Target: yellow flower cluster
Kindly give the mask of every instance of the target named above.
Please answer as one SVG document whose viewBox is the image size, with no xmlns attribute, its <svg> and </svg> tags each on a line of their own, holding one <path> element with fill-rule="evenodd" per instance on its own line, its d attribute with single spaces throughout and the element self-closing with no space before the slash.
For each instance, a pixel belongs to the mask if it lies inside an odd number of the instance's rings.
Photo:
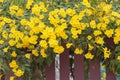
<svg viewBox="0 0 120 80">
<path fill-rule="evenodd" d="M 9 64 L 9 65 L 12 69 L 12 71 L 13 71 L 15 76 L 20 77 L 24 74 L 24 73 L 25 72 L 20 69 L 17 68 L 19 67 L 15 60 L 12 60 Z M 14 80 L 14 78 L 12 77 L 10 78 Z"/>
<path fill-rule="evenodd" d="M 22 16 L 24 15 L 24 10 L 15 5 L 13 5 L 9 7 L 10 13 L 11 15 Z"/>
</svg>

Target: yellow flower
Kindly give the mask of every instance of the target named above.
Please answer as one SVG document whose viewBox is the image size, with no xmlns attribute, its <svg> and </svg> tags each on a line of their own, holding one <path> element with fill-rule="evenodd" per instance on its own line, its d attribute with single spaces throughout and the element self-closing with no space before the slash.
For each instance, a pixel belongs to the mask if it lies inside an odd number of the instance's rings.
<svg viewBox="0 0 120 80">
<path fill-rule="evenodd" d="M 88 59 L 93 59 L 94 58 L 94 54 L 93 56 L 89 51 L 86 55 L 85 53 L 85 58 Z"/>
<path fill-rule="evenodd" d="M 92 38 L 92 36 L 88 35 L 87 38 L 89 40 L 93 39 Z"/>
<path fill-rule="evenodd" d="M 16 57 L 17 55 L 15 51 L 14 50 L 11 54 L 12 57 Z"/>
<path fill-rule="evenodd" d="M 19 69 L 15 72 L 14 73 L 17 77 L 21 77 L 24 73 L 25 72 Z"/>
<path fill-rule="evenodd" d="M 18 42 L 17 41 L 16 47 L 18 48 L 22 48 L 23 44 Z"/>
<path fill-rule="evenodd" d="M 48 42 L 50 47 L 54 47 L 58 45 L 58 40 L 53 39 L 49 39 L 49 41 Z"/>
<path fill-rule="evenodd" d="M 17 13 L 16 11 L 16 16 L 23 16 L 24 14 L 24 10 L 22 9 L 18 9 Z"/>
<path fill-rule="evenodd" d="M 12 40 L 8 40 L 10 41 L 8 42 L 10 46 L 13 46 L 17 43 L 15 41 L 11 39 Z"/>
<path fill-rule="evenodd" d="M 26 5 L 26 9 L 30 9 L 31 4 L 32 6 L 33 0 L 28 0 Z"/>
<path fill-rule="evenodd" d="M 78 30 L 75 28 L 71 28 L 72 37 L 75 39 L 78 38 Z M 81 31 L 80 30 L 80 32 L 81 32 Z"/>
<path fill-rule="evenodd" d="M 36 4 L 35 4 L 32 9 L 32 14 L 39 15 L 40 15 L 40 7 Z"/>
<path fill-rule="evenodd" d="M 2 40 L 0 40 L 0 44 L 3 44 L 5 42 Z"/>
<path fill-rule="evenodd" d="M 9 9 L 10 11 L 14 10 L 18 10 L 20 8 L 18 6 L 14 5 L 10 6 Z"/>
<path fill-rule="evenodd" d="M 76 48 L 74 52 L 76 54 L 82 54 L 83 52 L 83 50 L 81 49 Z"/>
<path fill-rule="evenodd" d="M 91 4 L 87 1 L 89 0 L 83 0 L 82 4 L 86 6 L 87 7 L 91 7 Z"/>
<path fill-rule="evenodd" d="M 32 54 L 35 56 L 39 56 L 38 51 L 36 50 L 32 50 Z"/>
<path fill-rule="evenodd" d="M 88 44 L 89 49 L 87 50 L 92 50 L 94 47 L 90 44 Z"/>
<path fill-rule="evenodd" d="M 12 72 L 16 72 L 17 70 L 17 68 L 13 68 L 12 71 Z"/>
<path fill-rule="evenodd" d="M 10 76 L 10 80 L 14 80 L 14 76 Z"/>
<path fill-rule="evenodd" d="M 96 24 L 95 20 L 92 20 L 90 23 L 90 27 L 94 29 L 95 27 L 96 29 Z"/>
<path fill-rule="evenodd" d="M 22 24 L 20 25 L 24 25 L 22 26 L 27 25 L 28 21 L 25 19 L 21 19 L 20 23 Z"/>
<path fill-rule="evenodd" d="M 10 67 L 15 69 L 19 67 L 18 66 L 15 60 L 11 60 L 13 61 L 9 63 L 9 65 Z"/>
<path fill-rule="evenodd" d="M 64 50 L 63 46 L 55 46 L 53 50 L 54 52 L 60 54 L 64 52 Z"/>
<path fill-rule="evenodd" d="M 9 47 L 5 47 L 3 50 L 4 52 L 8 52 Z"/>
<path fill-rule="evenodd" d="M 14 5 L 13 5 L 9 7 L 10 13 L 12 15 L 16 14 L 16 13 L 19 8 L 18 6 Z"/>
<path fill-rule="evenodd" d="M 120 62 L 120 56 L 117 56 L 117 60 L 119 60 Z"/>
<path fill-rule="evenodd" d="M 116 23 L 118 25 L 120 25 L 120 20 L 117 20 Z"/>
<path fill-rule="evenodd" d="M 13 21 L 10 19 L 5 17 L 3 21 L 6 23 L 11 23 Z"/>
<path fill-rule="evenodd" d="M 102 6 L 103 9 L 106 13 L 107 15 L 109 13 L 111 8 L 112 8 L 112 5 L 111 4 L 109 5 L 106 4 L 103 8 Z"/>
<path fill-rule="evenodd" d="M 4 30 L 2 33 L 2 37 L 6 39 L 8 38 L 8 34 L 7 31 Z"/>
<path fill-rule="evenodd" d="M 30 54 L 28 52 L 26 55 L 25 53 L 25 57 L 28 59 L 30 59 Z"/>
<path fill-rule="evenodd" d="M 90 16 L 94 13 L 91 12 L 93 11 L 89 9 L 85 9 L 85 11 L 89 17 Z"/>
<path fill-rule="evenodd" d="M 70 48 L 72 45 L 72 43 L 67 43 L 66 46 L 68 48 Z"/>
<path fill-rule="evenodd" d="M 34 49 L 36 47 L 33 45 L 29 45 L 28 48 L 30 49 Z"/>
<path fill-rule="evenodd" d="M 37 42 L 38 36 L 37 35 L 33 35 L 29 38 L 28 42 L 29 40 L 29 43 L 34 44 L 34 45 L 38 43 Z"/>
<path fill-rule="evenodd" d="M 0 0 L 0 2 L 4 2 L 4 0 Z"/>
<path fill-rule="evenodd" d="M 95 42 L 98 44 L 99 44 L 103 45 L 104 43 L 104 41 L 102 37 L 99 36 L 95 38 Z"/>
<path fill-rule="evenodd" d="M 114 33 L 113 29 L 109 29 L 111 30 L 107 30 L 106 29 L 105 34 L 108 38 L 112 37 L 113 33 Z"/>
<path fill-rule="evenodd" d="M 104 53 L 104 57 L 105 59 L 109 58 L 111 53 L 110 54 L 110 49 L 109 51 L 107 47 L 106 47 L 104 48 L 103 49 Z"/>
<path fill-rule="evenodd" d="M 48 47 L 47 44 L 46 40 L 41 40 L 39 44 L 40 46 L 46 49 Z"/>
<path fill-rule="evenodd" d="M 110 19 L 108 17 L 103 17 L 103 19 L 107 25 L 110 21 Z"/>
<path fill-rule="evenodd" d="M 116 36 L 112 39 L 114 39 L 114 43 L 117 44 L 118 44 L 120 40 L 120 36 Z"/>
<path fill-rule="evenodd" d="M 28 36 L 24 36 L 22 39 L 22 44 L 23 42 L 22 47 L 24 48 L 29 46 L 30 45 L 28 41 L 29 39 L 29 37 Z M 21 44 L 18 45 L 21 46 Z"/>
<path fill-rule="evenodd" d="M 45 49 L 41 49 L 41 51 L 40 52 L 42 57 L 45 58 L 47 57 L 47 54 L 45 53 Z"/>
<path fill-rule="evenodd" d="M 99 30 L 94 30 L 93 34 L 96 36 L 100 35 L 101 34 L 103 33 Z"/>
<path fill-rule="evenodd" d="M 69 16 L 73 16 L 76 12 L 74 9 L 68 8 L 66 11 L 66 12 Z"/>
<path fill-rule="evenodd" d="M 63 19 L 64 18 L 66 17 L 66 13 L 64 9 L 62 7 L 59 11 L 59 14 L 62 15 Z"/>
</svg>

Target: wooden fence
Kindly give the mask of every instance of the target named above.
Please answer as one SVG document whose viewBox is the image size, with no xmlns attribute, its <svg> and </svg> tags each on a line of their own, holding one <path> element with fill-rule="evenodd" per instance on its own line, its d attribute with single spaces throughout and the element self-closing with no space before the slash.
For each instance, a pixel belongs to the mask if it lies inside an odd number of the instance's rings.
<svg viewBox="0 0 120 80">
<path fill-rule="evenodd" d="M 69 57 L 69 50 L 67 49 L 66 48 L 65 52 L 60 55 L 60 80 L 70 80 L 70 68 L 69 64 L 70 66 L 69 62 L 70 64 Z M 78 55 L 74 54 L 74 80 L 85 80 L 84 73 L 84 59 L 83 55 Z M 100 77 L 100 60 L 97 60 L 97 62 L 93 61 L 90 61 L 89 64 L 89 73 L 88 71 L 90 78 L 89 80 L 101 80 Z M 46 80 L 56 80 L 55 77 L 55 60 L 50 67 L 47 67 L 46 72 Z M 115 73 L 114 75 L 111 71 L 107 71 L 106 74 L 106 80 L 116 80 Z"/>
<path fill-rule="evenodd" d="M 70 65 L 69 67 L 70 63 L 69 54 L 69 50 L 67 49 L 65 49 L 64 53 L 61 54 L 59 60 L 60 58 L 60 79 L 58 80 L 70 80 Z M 84 76 L 85 75 L 84 71 L 85 73 L 84 69 L 85 65 L 84 67 L 84 56 L 82 55 L 78 55 L 74 54 L 74 80 L 86 80 Z M 90 79 L 88 80 L 101 80 L 100 77 L 100 61 L 98 58 L 97 62 L 95 61 L 89 61 L 89 69 L 88 74 L 89 72 L 89 77 Z M 55 59 L 49 68 L 48 66 L 46 69 L 46 80 L 56 80 L 55 75 L 56 74 L 55 71 Z M 111 71 L 107 71 L 106 74 L 106 80 L 116 80 L 115 73 L 114 75 Z M 7 76 L 5 80 L 10 80 L 9 77 L 10 77 L 10 73 L 8 77 Z M 22 78 L 18 80 L 23 80 Z"/>
</svg>

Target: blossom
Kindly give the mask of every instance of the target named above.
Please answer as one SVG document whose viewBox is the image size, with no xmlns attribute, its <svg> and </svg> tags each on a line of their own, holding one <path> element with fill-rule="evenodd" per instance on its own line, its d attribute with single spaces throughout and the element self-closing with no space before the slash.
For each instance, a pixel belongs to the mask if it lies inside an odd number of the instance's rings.
<svg viewBox="0 0 120 80">
<path fill-rule="evenodd" d="M 22 9 L 18 9 L 17 13 L 16 11 L 16 16 L 23 16 L 24 14 L 24 10 Z"/>
<path fill-rule="evenodd" d="M 92 36 L 88 35 L 87 38 L 89 40 L 93 39 L 92 38 Z"/>
<path fill-rule="evenodd" d="M 89 0 L 83 0 L 82 4 L 86 6 L 87 7 L 91 7 L 91 4 L 87 1 Z"/>
<path fill-rule="evenodd" d="M 85 58 L 88 59 L 93 59 L 94 57 L 94 55 L 93 55 L 89 52 L 85 54 Z"/>
<path fill-rule="evenodd" d="M 14 80 L 15 77 L 14 76 L 10 76 L 10 80 Z"/>
<path fill-rule="evenodd" d="M 83 50 L 81 49 L 76 48 L 74 52 L 76 54 L 82 54 L 83 52 Z"/>
<path fill-rule="evenodd" d="M 96 36 L 101 35 L 103 33 L 99 30 L 94 30 L 94 33 L 92 33 Z"/>
<path fill-rule="evenodd" d="M 105 33 L 108 38 L 112 37 L 113 33 L 114 33 L 113 29 L 109 29 L 111 30 L 106 30 Z"/>
<path fill-rule="evenodd" d="M 4 52 L 8 52 L 9 47 L 5 47 L 3 50 Z"/>
<path fill-rule="evenodd" d="M 33 2 L 33 0 L 28 0 L 26 5 L 26 9 L 30 9 L 31 6 Z"/>
<path fill-rule="evenodd" d="M 17 55 L 15 51 L 14 50 L 11 54 L 12 57 L 16 57 Z"/>
<path fill-rule="evenodd" d="M 0 40 L 0 44 L 3 44 L 4 42 L 4 40 Z"/>
<path fill-rule="evenodd" d="M 95 27 L 96 29 L 96 22 L 97 21 L 93 20 L 90 22 L 90 27 L 94 29 Z"/>
<path fill-rule="evenodd" d="M 32 8 L 32 14 L 39 15 L 40 15 L 40 8 L 36 3 Z"/>
<path fill-rule="evenodd" d="M 19 77 L 21 77 L 24 73 L 25 72 L 19 69 L 15 71 L 14 74 Z"/>
<path fill-rule="evenodd" d="M 8 39 L 8 32 L 4 30 L 2 33 L 2 37 L 6 39 Z"/>
<path fill-rule="evenodd" d="M 15 60 L 12 60 L 9 64 L 10 67 L 15 69 L 19 67 L 18 66 Z"/>
<path fill-rule="evenodd" d="M 106 47 L 104 48 L 103 49 L 104 53 L 104 57 L 105 59 L 109 58 L 111 53 L 110 50 L 109 51 L 107 47 Z"/>
<path fill-rule="evenodd" d="M 40 46 L 46 49 L 48 47 L 47 44 L 46 40 L 41 40 L 39 43 Z"/>
<path fill-rule="evenodd" d="M 120 56 L 117 56 L 117 60 L 119 60 L 120 62 Z"/>
<path fill-rule="evenodd" d="M 0 2 L 4 2 L 4 0 L 0 0 Z"/>
<path fill-rule="evenodd" d="M 73 16 L 76 12 L 74 9 L 68 8 L 66 11 L 66 12 L 69 16 Z"/>
<path fill-rule="evenodd" d="M 88 45 L 88 50 L 91 50 L 95 47 L 93 45 L 89 44 Z"/>
<path fill-rule="evenodd" d="M 63 46 L 55 46 L 53 50 L 54 52 L 59 54 L 63 53 L 64 49 Z"/>
<path fill-rule="evenodd" d="M 11 39 L 12 40 L 8 40 L 10 41 L 8 42 L 10 46 L 14 46 L 16 43 L 16 41 L 15 41 Z"/>
<path fill-rule="evenodd" d="M 72 45 L 72 43 L 67 43 L 66 46 L 68 48 L 70 48 Z"/>
<path fill-rule="evenodd" d="M 41 49 L 40 53 L 43 58 L 46 58 L 47 56 L 46 52 L 45 54 L 45 49 Z"/>
<path fill-rule="evenodd" d="M 28 54 L 25 54 L 25 57 L 28 59 L 30 59 L 30 53 L 26 53 Z"/>
<path fill-rule="evenodd" d="M 103 45 L 104 43 L 104 41 L 102 37 L 98 36 L 95 38 L 95 42 L 98 44 L 99 44 Z"/>
<path fill-rule="evenodd" d="M 32 54 L 35 56 L 39 56 L 38 51 L 36 50 L 32 50 Z"/>
</svg>

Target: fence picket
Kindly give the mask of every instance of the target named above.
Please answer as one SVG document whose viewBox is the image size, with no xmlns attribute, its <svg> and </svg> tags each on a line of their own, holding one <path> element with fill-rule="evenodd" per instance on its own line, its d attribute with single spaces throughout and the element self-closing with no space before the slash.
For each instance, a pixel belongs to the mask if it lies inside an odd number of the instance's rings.
<svg viewBox="0 0 120 80">
<path fill-rule="evenodd" d="M 55 62 L 54 60 L 50 67 L 47 67 L 46 70 L 46 80 L 55 80 Z"/>
<path fill-rule="evenodd" d="M 108 69 L 106 76 L 106 80 L 116 80 L 115 74 L 109 70 Z"/>
<path fill-rule="evenodd" d="M 69 80 L 70 69 L 69 64 L 69 51 L 70 50 L 66 49 L 65 50 L 60 56 L 60 80 Z"/>
<path fill-rule="evenodd" d="M 90 73 L 90 80 L 100 80 L 100 60 L 97 60 L 97 62 L 93 61 L 90 61 L 90 66 L 89 64 L 90 68 L 89 67 L 90 71 L 89 69 Z"/>
<path fill-rule="evenodd" d="M 84 80 L 84 59 L 83 55 L 76 55 L 75 53 L 74 58 L 74 80 Z"/>
</svg>

